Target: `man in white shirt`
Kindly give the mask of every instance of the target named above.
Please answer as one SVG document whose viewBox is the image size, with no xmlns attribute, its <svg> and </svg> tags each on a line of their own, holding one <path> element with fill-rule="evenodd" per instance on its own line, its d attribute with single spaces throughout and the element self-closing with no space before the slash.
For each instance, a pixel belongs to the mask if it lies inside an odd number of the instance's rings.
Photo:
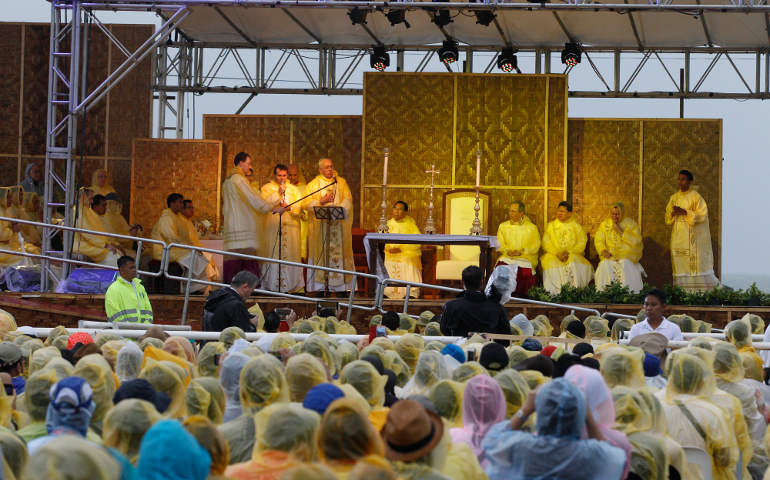
<svg viewBox="0 0 770 480">
<path fill-rule="evenodd" d="M 644 308 L 646 316 L 645 320 L 633 326 L 630 330 L 628 336 L 629 340 L 636 336 L 648 333 L 654 332 L 664 335 L 669 341 L 684 341 L 680 328 L 675 324 L 667 320 L 663 315 L 665 307 L 666 296 L 664 292 L 658 289 L 653 289 L 646 295 L 644 303 Z"/>
</svg>

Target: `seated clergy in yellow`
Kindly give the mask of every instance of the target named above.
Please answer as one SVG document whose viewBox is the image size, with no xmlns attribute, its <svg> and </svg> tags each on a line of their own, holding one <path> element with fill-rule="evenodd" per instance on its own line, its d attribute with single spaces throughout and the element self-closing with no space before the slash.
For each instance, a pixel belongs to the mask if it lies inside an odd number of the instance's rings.
<svg viewBox="0 0 770 480">
<path fill-rule="evenodd" d="M 117 239 L 97 234 L 81 233 L 75 233 L 72 252 L 81 254 L 89 258 L 92 262 L 107 266 L 117 266 L 117 260 L 124 254 L 118 245 Z M 102 217 L 106 211 L 106 200 L 104 196 L 98 194 L 92 196 L 92 192 L 88 189 L 80 189 L 80 202 L 78 209 L 77 227 L 88 230 L 107 233 Z M 87 198 L 91 197 L 90 204 Z"/>
<path fill-rule="evenodd" d="M 542 246 L 545 253 L 541 258 L 543 273 L 544 288 L 551 294 L 557 294 L 561 291 L 561 287 L 566 284 L 575 287 L 584 287 L 589 284 L 593 274 L 593 268 L 584 256 L 585 247 L 587 242 L 587 235 L 582 227 L 572 216 L 572 206 L 569 202 L 563 201 L 558 204 L 556 219 L 547 224 L 542 241 Z"/>
<path fill-rule="evenodd" d="M 15 251 L 22 251 L 19 235 L 22 229 L 22 224 L 6 221 L 0 221 L 0 249 Z M 12 195 L 17 193 L 10 187 L 2 187 L 0 190 L 0 216 L 11 218 L 15 218 L 11 209 L 12 205 Z M 0 274 L 4 267 L 14 266 L 21 263 L 24 257 L 8 253 L 0 253 Z"/>
<path fill-rule="evenodd" d="M 595 277 L 596 290 L 602 290 L 611 283 L 615 282 L 628 286 L 631 291 L 638 293 L 642 287 L 642 275 L 644 271 L 639 262 L 641 258 L 643 249 L 641 232 L 638 224 L 629 217 L 624 217 L 624 204 L 618 201 L 610 208 L 610 216 L 600 223 L 594 239 L 594 244 L 601 260 L 596 270 Z"/>
<path fill-rule="evenodd" d="M 497 264 L 517 265 L 516 288 L 515 292 L 517 296 L 526 296 L 530 288 L 536 284 L 535 269 L 538 263 L 538 254 L 541 242 L 540 235 L 536 225 L 526 216 L 524 203 L 517 200 L 510 205 L 509 212 L 509 220 L 501 223 L 498 229 L 497 236 L 500 246 L 498 250 L 500 254 Z"/>
<path fill-rule="evenodd" d="M 421 246 L 417 244 L 385 244 L 385 266 L 390 278 L 414 282 L 422 282 Z M 393 205 L 392 217 L 387 223 L 389 234 L 421 234 L 413 218 L 407 214 L 408 210 L 408 204 L 402 201 L 398 201 Z M 406 287 L 386 287 L 384 293 L 388 298 L 403 299 L 406 293 Z M 410 288 L 410 297 L 419 298 L 419 288 Z"/>
</svg>

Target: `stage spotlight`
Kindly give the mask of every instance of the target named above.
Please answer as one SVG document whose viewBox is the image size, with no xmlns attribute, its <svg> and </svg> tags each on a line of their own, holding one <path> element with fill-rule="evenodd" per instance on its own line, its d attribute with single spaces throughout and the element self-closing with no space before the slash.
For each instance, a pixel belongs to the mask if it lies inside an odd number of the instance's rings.
<svg viewBox="0 0 770 480">
<path fill-rule="evenodd" d="M 453 21 L 450 15 L 450 11 L 445 9 L 441 9 L 434 13 L 432 21 L 434 23 L 440 28 L 444 27 Z"/>
<path fill-rule="evenodd" d="M 495 20 L 496 16 L 493 12 L 486 10 L 476 10 L 475 15 L 477 20 L 476 23 L 484 26 L 488 26 Z"/>
<path fill-rule="evenodd" d="M 512 48 L 504 48 L 501 52 L 497 60 L 497 67 L 504 72 L 508 73 L 513 71 L 517 69 L 517 58 Z"/>
<path fill-rule="evenodd" d="M 438 54 L 440 61 L 447 65 L 454 63 L 459 59 L 458 42 L 451 40 L 447 40 L 443 42 L 442 48 L 438 49 Z"/>
<path fill-rule="evenodd" d="M 348 15 L 353 25 L 362 24 L 366 24 L 366 17 L 369 11 L 360 9 L 356 7 L 348 12 Z"/>
<path fill-rule="evenodd" d="M 569 67 L 573 67 L 581 62 L 581 50 L 579 44 L 575 43 L 565 43 L 565 47 L 561 53 L 561 62 Z"/>
<path fill-rule="evenodd" d="M 373 47 L 373 51 L 370 55 L 370 67 L 378 71 L 382 71 L 386 69 L 390 64 L 390 59 L 389 55 L 384 47 L 380 46 Z"/>
<path fill-rule="evenodd" d="M 394 10 L 391 9 L 386 15 L 387 18 L 390 22 L 391 26 L 394 26 L 400 23 L 404 23 L 408 29 L 410 25 L 405 16 L 406 11 L 402 9 Z"/>
</svg>

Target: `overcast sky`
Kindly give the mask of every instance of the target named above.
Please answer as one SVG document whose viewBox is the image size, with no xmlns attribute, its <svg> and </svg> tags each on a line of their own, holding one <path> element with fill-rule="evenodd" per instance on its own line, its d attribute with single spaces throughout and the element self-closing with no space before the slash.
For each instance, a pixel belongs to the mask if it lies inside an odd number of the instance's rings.
<svg viewBox="0 0 770 480">
<path fill-rule="evenodd" d="M 770 290 L 770 248 L 766 247 L 770 232 L 770 220 L 765 218 L 759 193 L 767 193 L 770 164 L 767 160 L 770 149 L 770 104 L 764 101 L 706 100 L 687 100 L 685 106 L 685 118 L 723 118 L 723 280 L 734 287 L 744 287 L 754 279 L 764 290 Z M 247 114 L 362 114 L 362 98 L 358 96 L 262 95 L 252 101 L 242 113 Z M 569 99 L 569 117 L 610 117 L 675 118 L 679 116 L 679 102 L 675 100 L 607 99 Z M 195 98 L 193 116 L 191 95 L 186 114 L 185 137 L 200 137 L 203 113 L 234 113 L 247 96 L 238 94 L 209 94 Z M 50 22 L 50 3 L 42 0 L 4 1 L 2 21 L 35 22 Z M 702 87 L 702 91 L 719 90 L 728 84 L 737 92 L 744 87 L 724 56 Z M 672 83 L 661 74 L 663 68 L 651 61 L 650 68 L 639 76 L 631 90 L 672 89 Z M 585 60 L 570 73 L 570 89 L 596 89 L 601 84 Z M 100 13 L 99 18 L 105 23 L 155 23 L 154 16 L 144 13 Z M 754 56 L 733 56 L 749 82 L 754 78 Z M 612 60 L 609 54 L 591 56 L 607 80 L 612 79 Z M 692 59 L 691 86 L 707 65 L 707 60 Z M 524 73 L 534 73 L 533 56 L 520 55 L 519 64 Z M 624 61 L 621 68 L 624 79 L 639 61 L 637 56 Z M 288 76 L 281 78 L 299 80 L 302 73 L 296 68 L 287 67 Z M 663 56 L 670 70 L 675 73 L 680 69 L 672 56 Z M 362 81 L 362 68 L 352 79 L 353 86 Z M 443 67 L 436 60 L 428 70 L 442 71 Z M 489 60 L 476 58 L 476 72 Z M 236 76 L 236 72 L 221 71 L 222 76 Z M 417 62 L 419 57 L 407 57 L 407 63 Z M 671 179 L 671 190 L 675 190 L 675 179 Z"/>
</svg>

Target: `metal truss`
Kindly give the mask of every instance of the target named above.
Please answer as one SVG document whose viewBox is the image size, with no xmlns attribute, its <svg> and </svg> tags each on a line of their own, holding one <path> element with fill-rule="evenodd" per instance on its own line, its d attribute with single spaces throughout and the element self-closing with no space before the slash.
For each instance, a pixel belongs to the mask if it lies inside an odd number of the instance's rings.
<svg viewBox="0 0 770 480">
<path fill-rule="evenodd" d="M 133 52 L 128 49 L 99 21 L 92 6 L 80 0 L 51 0 L 51 19 L 46 132 L 45 182 L 44 197 L 44 223 L 51 224 L 57 211 L 62 212 L 64 226 L 73 227 L 77 213 L 74 208 L 75 198 L 76 159 L 84 150 L 83 142 L 78 143 L 78 125 L 87 111 L 95 105 L 139 63 L 148 55 L 154 52 L 158 44 L 166 39 L 171 31 L 179 25 L 190 12 L 186 6 L 157 7 L 158 11 L 168 14 L 168 19 L 138 48 Z M 124 61 L 108 75 L 105 80 L 95 85 L 87 85 L 89 27 L 102 30 L 105 35 L 125 57 Z M 67 276 L 73 238 L 72 231 L 64 231 L 62 235 L 64 267 L 61 275 Z M 44 258 L 41 290 L 50 290 L 51 280 L 58 280 L 49 267 L 49 260 Z M 52 239 L 56 233 L 55 229 L 47 228 L 43 236 L 43 255 L 58 254 L 52 251 Z"/>
</svg>

